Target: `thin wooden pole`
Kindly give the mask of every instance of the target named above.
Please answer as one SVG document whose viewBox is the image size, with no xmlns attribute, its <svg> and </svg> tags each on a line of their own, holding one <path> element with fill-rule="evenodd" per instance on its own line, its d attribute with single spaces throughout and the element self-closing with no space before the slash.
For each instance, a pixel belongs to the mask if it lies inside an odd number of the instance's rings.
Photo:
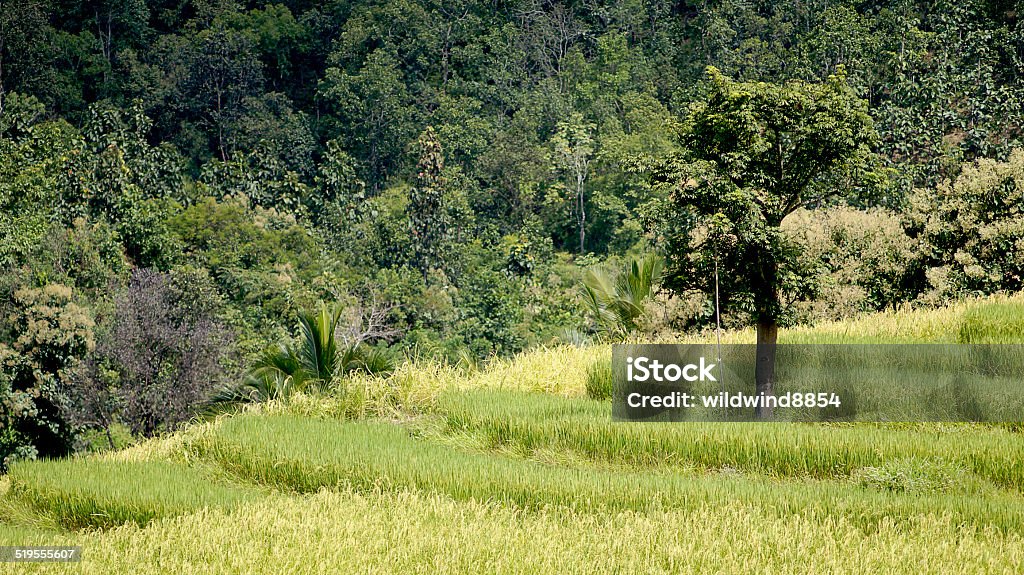
<svg viewBox="0 0 1024 575">
<path fill-rule="evenodd" d="M 721 385 L 723 394 L 725 393 L 724 373 L 722 364 L 721 343 L 721 326 L 720 307 L 719 284 L 718 258 L 716 254 L 715 261 L 715 302 L 716 324 L 717 348 L 717 359 L 719 368 Z M 723 395 L 723 406 L 727 415 L 728 408 Z"/>
</svg>

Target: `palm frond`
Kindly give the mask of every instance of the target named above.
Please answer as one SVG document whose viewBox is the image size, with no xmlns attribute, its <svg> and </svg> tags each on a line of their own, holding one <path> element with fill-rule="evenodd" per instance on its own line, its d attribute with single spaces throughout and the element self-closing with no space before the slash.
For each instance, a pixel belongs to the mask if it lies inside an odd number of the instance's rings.
<svg viewBox="0 0 1024 575">
<path fill-rule="evenodd" d="M 639 260 L 630 260 L 623 270 L 617 272 L 600 267 L 587 270 L 582 280 L 581 293 L 584 305 L 592 316 L 599 331 L 611 336 L 619 336 L 637 329 L 637 320 L 645 314 L 644 303 L 652 298 L 662 278 L 663 260 L 655 254 L 650 254 Z"/>
</svg>

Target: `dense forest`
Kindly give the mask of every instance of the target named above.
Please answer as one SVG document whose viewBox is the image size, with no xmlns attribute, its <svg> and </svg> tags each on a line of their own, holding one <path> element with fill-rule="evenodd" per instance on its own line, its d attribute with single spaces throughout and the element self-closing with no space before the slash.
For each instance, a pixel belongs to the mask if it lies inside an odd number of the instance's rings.
<svg viewBox="0 0 1024 575">
<path fill-rule="evenodd" d="M 970 295 L 1020 290 L 1024 279 L 1024 153 L 1015 151 L 1024 136 L 1024 27 L 1016 4 L 1007 0 L 911 1 L 780 0 L 515 2 L 403 0 L 0 0 L 0 458 L 60 455 L 123 435 L 147 436 L 171 429 L 271 355 L 327 324 L 351 355 L 351 369 L 384 370 L 404 356 L 470 364 L 554 341 L 575 343 L 636 330 L 651 337 L 715 325 L 714 305 L 702 286 L 680 281 L 623 295 L 621 277 L 650 275 L 662 255 L 678 268 L 687 251 L 666 224 L 678 208 L 662 175 L 685 158 L 694 103 L 706 99 L 717 74 L 744 91 L 792 82 L 839 84 L 871 117 L 868 153 L 812 182 L 827 191 L 781 223 L 798 258 L 781 324 L 842 317 L 903 304 L 929 306 Z M 751 309 L 738 297 L 721 311 L 725 325 L 747 325 Z M 619 297 L 645 312 L 603 315 L 601 302 Z M 316 321 L 321 301 L 336 310 L 331 321 Z"/>
</svg>

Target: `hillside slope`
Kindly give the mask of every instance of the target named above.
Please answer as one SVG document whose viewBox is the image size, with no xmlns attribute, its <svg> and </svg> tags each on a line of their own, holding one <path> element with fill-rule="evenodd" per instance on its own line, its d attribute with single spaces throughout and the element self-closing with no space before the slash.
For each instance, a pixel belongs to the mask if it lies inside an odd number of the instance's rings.
<svg viewBox="0 0 1024 575">
<path fill-rule="evenodd" d="M 732 424 L 638 425 L 610 423 L 607 404 L 585 397 L 588 370 L 608 355 L 607 347 L 541 349 L 470 372 L 451 367 L 406 365 L 388 379 L 356 379 L 342 395 L 296 397 L 194 425 L 183 432 L 122 451 L 72 460 L 20 463 L 0 483 L 0 545 L 70 544 L 83 546 L 83 562 L 72 565 L 19 564 L 16 572 L 149 573 L 461 573 L 774 572 L 1019 573 L 1024 564 L 1024 444 L 1011 427 L 964 424 Z M 787 332 L 787 341 L 1021 341 L 1019 299 L 977 301 L 934 312 L 903 311 Z M 729 333 L 726 341 L 745 342 L 750 333 Z"/>
</svg>

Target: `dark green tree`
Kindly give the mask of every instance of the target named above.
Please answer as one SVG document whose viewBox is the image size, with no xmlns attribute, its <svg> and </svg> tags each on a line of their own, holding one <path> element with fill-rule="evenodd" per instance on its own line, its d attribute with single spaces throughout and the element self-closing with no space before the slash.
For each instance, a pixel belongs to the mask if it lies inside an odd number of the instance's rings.
<svg viewBox="0 0 1024 575">
<path fill-rule="evenodd" d="M 447 183 L 443 173 L 444 169 L 444 159 L 441 145 L 433 128 L 428 126 L 418 139 L 419 157 L 417 168 L 416 185 L 410 189 L 410 195 L 407 212 L 412 234 L 413 263 L 425 275 L 432 269 L 444 269 L 445 255 L 451 223 L 446 204 L 446 191 Z"/>
<path fill-rule="evenodd" d="M 415 136 L 417 128 L 414 123 L 417 112 L 398 62 L 387 50 L 378 49 L 370 54 L 360 70 L 353 74 L 336 67 L 328 67 L 319 88 L 319 96 L 336 117 L 338 129 L 344 136 L 347 148 L 358 153 L 358 158 L 366 165 L 366 180 L 378 191 L 386 178 L 394 173 L 406 144 Z"/>
<path fill-rule="evenodd" d="M 821 84 L 794 81 L 781 85 L 736 82 L 709 67 L 709 90 L 706 97 L 692 106 L 682 136 L 685 152 L 656 169 L 656 180 L 667 186 L 670 206 L 664 217 L 668 249 L 666 286 L 678 292 L 695 289 L 714 294 L 716 268 L 720 273 L 723 305 L 736 302 L 752 315 L 757 328 L 756 392 L 760 394 L 773 394 L 775 348 L 779 324 L 789 304 L 813 292 L 809 270 L 800 268 L 797 246 L 781 230 L 783 220 L 797 209 L 817 206 L 843 190 L 834 187 L 833 173 L 852 167 L 865 155 L 875 133 L 864 102 L 852 93 L 840 74 Z M 770 410 L 761 410 L 759 417 L 771 417 Z"/>
</svg>

